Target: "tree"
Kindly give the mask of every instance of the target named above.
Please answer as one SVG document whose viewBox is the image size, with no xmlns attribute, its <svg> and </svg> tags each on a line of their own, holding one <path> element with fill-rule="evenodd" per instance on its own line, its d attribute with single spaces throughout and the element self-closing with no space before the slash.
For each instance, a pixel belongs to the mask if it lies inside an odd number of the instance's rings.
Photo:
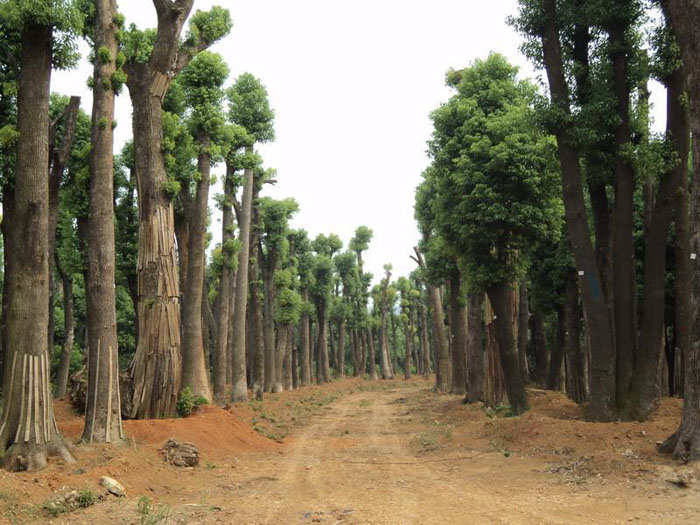
<svg viewBox="0 0 700 525">
<path fill-rule="evenodd" d="M 392 268 L 392 264 L 384 264 L 385 275 L 380 284 L 379 288 L 375 290 L 374 297 L 375 303 L 379 308 L 381 318 L 380 333 L 380 368 L 383 379 L 393 379 L 393 374 L 390 364 L 389 355 L 388 324 L 388 316 L 390 308 L 392 308 L 396 295 L 396 289 L 390 285 Z"/>
<path fill-rule="evenodd" d="M 700 68 L 700 38 L 696 29 L 700 19 L 700 6 L 696 1 L 680 0 L 676 2 L 662 1 L 662 6 L 670 22 L 672 33 L 681 53 L 683 68 L 687 81 L 686 87 L 689 104 L 689 124 L 693 139 L 692 160 L 692 182 L 690 252 L 696 255 L 700 250 L 700 138 Z M 692 316 L 687 328 L 692 336 L 691 345 L 684 349 L 685 369 L 684 398 L 682 419 L 678 430 L 663 443 L 661 451 L 673 453 L 674 457 L 687 461 L 694 461 L 700 457 L 700 274 L 696 263 L 692 269 L 690 295 Z"/>
<path fill-rule="evenodd" d="M 356 256 L 354 252 L 350 251 L 346 251 L 335 256 L 333 260 L 336 271 L 342 284 L 342 299 L 337 302 L 334 314 L 338 327 L 338 377 L 344 377 L 345 373 L 345 354 L 346 328 L 347 322 L 352 314 L 351 298 L 353 294 L 352 286 L 356 284 L 353 278 L 356 271 Z"/>
<path fill-rule="evenodd" d="M 0 423 L 0 450 L 5 468 L 12 470 L 37 470 L 46 466 L 48 455 L 57 455 L 67 462 L 74 461 L 64 444 L 55 423 L 49 380 L 50 369 L 47 352 L 49 291 L 48 284 L 48 167 L 49 99 L 51 69 L 68 65 L 71 61 L 72 38 L 81 26 L 82 20 L 73 3 L 11 0 L 0 4 L 0 16 L 20 38 L 22 73 L 19 78 L 17 97 L 18 114 L 17 118 L 16 167 L 11 210 L 4 208 L 6 254 L 8 261 L 5 354 L 7 368 L 3 391 L 4 402 L 2 419 Z"/>
<path fill-rule="evenodd" d="M 136 353 L 130 371 L 133 387 L 132 418 L 164 417 L 174 415 L 181 375 L 179 289 L 172 203 L 166 191 L 167 181 L 162 142 L 162 103 L 170 82 L 197 54 L 228 34 L 232 24 L 227 10 L 215 6 L 208 12 L 197 11 L 192 18 L 186 38 L 180 42 L 180 33 L 190 13 L 194 0 L 153 0 L 158 18 L 158 30 L 138 31 L 133 25 L 125 35 L 124 52 L 127 61 L 124 65 L 133 109 L 134 168 L 138 182 L 139 216 L 139 248 L 137 265 L 138 293 L 137 309 L 139 336 Z"/>
<path fill-rule="evenodd" d="M 97 0 L 95 4 L 95 20 L 91 38 L 94 48 L 94 77 L 90 166 L 90 175 L 87 262 L 88 374 L 88 389 L 83 440 L 89 442 L 94 440 L 107 443 L 123 439 L 119 385 L 119 374 L 115 287 L 115 265 L 114 196 L 113 182 L 114 172 L 113 144 L 114 98 L 122 87 L 123 75 L 120 66 L 123 61 L 123 55 L 118 55 L 117 31 L 121 31 L 115 0 Z"/>
<path fill-rule="evenodd" d="M 250 135 L 251 139 L 240 146 L 245 147 L 248 155 L 252 154 L 255 142 L 264 143 L 274 139 L 274 130 L 273 126 L 274 112 L 270 109 L 265 88 L 256 78 L 247 73 L 240 76 L 228 92 L 230 120 L 239 125 Z M 247 295 L 243 293 L 236 293 L 232 324 L 233 339 L 231 355 L 234 362 L 233 375 L 234 382 L 232 396 L 233 402 L 247 400 L 247 390 L 245 380 L 246 317 Z M 244 290 L 248 285 L 250 250 L 249 246 L 252 203 L 253 201 L 254 165 L 245 165 L 244 177 L 245 177 L 239 222 L 241 251 L 239 252 L 238 267 L 236 278 L 236 290 Z"/>
<path fill-rule="evenodd" d="M 288 222 L 298 209 L 298 203 L 293 199 L 276 200 L 268 197 L 259 200 L 262 223 L 261 239 L 263 248 L 262 269 L 263 273 L 265 296 L 265 390 L 269 392 L 280 392 L 282 387 L 282 371 L 281 367 L 287 339 L 278 330 L 277 347 L 275 343 L 275 308 L 278 303 L 277 275 L 279 264 L 287 257 L 289 247 L 287 242 Z M 288 280 L 284 279 L 280 281 L 289 292 L 284 300 L 287 303 L 291 300 L 291 276 Z M 283 314 L 283 318 L 287 321 L 293 318 L 292 305 L 286 304 L 285 308 L 290 309 Z M 292 323 L 288 323 L 284 330 Z"/>
<path fill-rule="evenodd" d="M 182 357 L 182 387 L 191 389 L 194 394 L 208 399 L 212 398 L 202 336 L 202 299 L 204 275 L 208 202 L 212 160 L 221 157 L 221 147 L 224 118 L 222 107 L 224 96 L 223 85 L 229 73 L 228 67 L 219 54 L 203 50 L 184 68 L 180 76 L 180 81 L 184 91 L 186 103 L 191 110 L 189 121 L 190 132 L 195 139 L 198 151 L 196 186 L 193 198 L 184 200 L 191 205 L 185 210 L 189 222 L 187 275 L 183 292 L 182 315 L 183 330 Z M 225 354 L 219 354 L 215 369 L 225 373 Z M 220 330 L 227 330 L 223 325 Z"/>
<path fill-rule="evenodd" d="M 588 415 L 591 419 L 644 418 L 650 414 L 658 394 L 658 366 L 663 337 L 666 260 L 666 247 L 682 170 L 669 153 L 674 149 L 684 158 L 682 142 L 673 147 L 673 141 L 685 141 L 687 130 L 678 82 L 673 78 L 674 60 L 666 37 L 653 39 L 655 57 L 650 57 L 635 28 L 643 17 L 643 3 L 633 0 L 622 2 L 522 1 L 519 19 L 512 21 L 528 39 L 526 47 L 531 59 L 546 69 L 550 94 L 550 106 L 541 108 L 542 122 L 557 138 L 568 234 L 575 261 L 592 355 L 590 399 Z M 644 107 L 650 62 L 666 62 L 656 76 L 670 88 L 666 143 L 656 144 L 658 158 L 649 163 L 649 140 L 636 140 L 648 135 L 648 129 L 633 129 L 632 89 L 639 93 L 637 106 Z M 646 229 L 640 257 L 634 251 L 634 195 L 637 175 L 644 176 Z M 588 188 L 596 243 L 591 242 L 584 182 Z M 642 283 L 633 281 L 638 257 L 643 263 Z M 658 175 L 658 185 L 649 179 Z M 614 194 L 614 207 L 608 200 Z"/>
<path fill-rule="evenodd" d="M 310 245 L 316 253 L 312 269 L 313 281 L 313 286 L 311 290 L 311 294 L 316 310 L 318 322 L 317 339 L 317 384 L 329 382 L 331 378 L 327 342 L 329 303 L 333 285 L 333 267 L 332 258 L 335 252 L 342 248 L 342 243 L 335 233 L 328 236 L 319 234 Z"/>
<path fill-rule="evenodd" d="M 557 195 L 557 173 L 553 165 L 553 140 L 534 129 L 532 104 L 535 89 L 526 82 L 516 80 L 517 69 L 509 64 L 502 55 L 492 54 L 486 59 L 477 61 L 464 71 L 448 73 L 448 84 L 457 90 L 457 94 L 432 114 L 435 129 L 429 148 L 436 169 L 437 205 L 436 220 L 440 231 L 457 254 L 469 288 L 474 291 L 486 290 L 494 310 L 496 334 L 509 402 L 517 414 L 527 409 L 524 379 L 521 375 L 513 326 L 512 288 L 527 268 L 528 251 L 535 240 L 551 236 L 560 220 L 560 202 Z M 453 311 L 453 323 L 458 313 Z"/>
<path fill-rule="evenodd" d="M 424 276 L 428 290 L 429 303 L 431 312 L 431 322 L 436 363 L 436 391 L 445 392 L 449 389 L 450 381 L 450 369 L 447 336 L 446 338 L 444 316 L 440 286 L 445 282 L 448 273 L 445 267 L 450 259 L 445 252 L 445 243 L 437 231 L 435 212 L 433 201 L 435 197 L 435 182 L 436 170 L 431 165 L 422 175 L 423 179 L 416 190 L 416 200 L 414 212 L 422 238 L 419 247 L 414 247 L 415 258 Z"/>
</svg>

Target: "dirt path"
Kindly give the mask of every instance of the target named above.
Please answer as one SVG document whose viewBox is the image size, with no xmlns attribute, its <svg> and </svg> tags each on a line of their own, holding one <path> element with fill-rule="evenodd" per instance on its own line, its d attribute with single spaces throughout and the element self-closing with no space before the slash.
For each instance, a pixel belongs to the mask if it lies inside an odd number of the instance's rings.
<svg viewBox="0 0 700 525">
<path fill-rule="evenodd" d="M 606 483 L 579 486 L 565 483 L 547 471 L 541 457 L 506 456 L 499 451 L 458 445 L 427 453 L 420 452 L 433 441 L 430 421 L 420 420 L 410 403 L 424 388 L 412 387 L 349 394 L 327 407 L 306 426 L 287 439 L 287 449 L 281 454 L 256 458 L 258 491 L 240 499 L 220 502 L 224 515 L 236 516 L 238 522 L 277 524 L 302 523 L 399 523 L 403 524 L 496 523 L 620 523 L 634 520 L 644 523 L 691 523 L 700 517 L 700 499 L 695 491 L 686 493 L 679 504 L 676 489 L 659 490 L 655 485 L 648 490 L 614 490 Z"/>
<path fill-rule="evenodd" d="M 39 474 L 0 474 L 0 522 L 46 522 L 41 503 L 63 487 L 96 489 L 96 482 L 103 473 L 120 479 L 127 486 L 127 499 L 108 497 L 88 508 L 57 516 L 55 523 L 176 524 L 218 523 L 257 524 L 369 523 L 378 524 L 478 524 L 681 523 L 700 523 L 700 480 L 683 489 L 668 482 L 669 475 L 679 467 L 657 453 L 654 444 L 677 425 L 678 402 L 668 404 L 672 416 L 662 414 L 649 423 L 599 424 L 581 421 L 577 407 L 560 394 L 531 390 L 532 410 L 520 418 L 498 418 L 478 405 L 463 405 L 458 397 L 433 394 L 425 380 L 381 382 L 349 380 L 268 397 L 264 403 L 253 402 L 232 409 L 236 415 L 214 408 L 195 419 L 148 423 L 176 434 L 188 428 L 192 439 L 208 450 L 197 468 L 180 469 L 163 464 L 155 445 L 140 445 L 121 449 L 85 447 L 76 449 L 81 467 L 55 465 Z M 255 433 L 248 424 L 269 435 L 293 431 L 278 444 Z M 240 442 L 233 448 L 234 434 Z"/>
</svg>

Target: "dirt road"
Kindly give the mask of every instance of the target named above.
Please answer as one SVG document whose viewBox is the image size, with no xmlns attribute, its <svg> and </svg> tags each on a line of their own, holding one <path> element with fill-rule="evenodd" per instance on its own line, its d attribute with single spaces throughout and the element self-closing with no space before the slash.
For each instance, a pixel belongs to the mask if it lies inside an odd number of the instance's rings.
<svg viewBox="0 0 700 525">
<path fill-rule="evenodd" d="M 652 485 L 646 490 L 611 490 L 609 483 L 577 484 L 565 483 L 548 471 L 541 458 L 513 455 L 507 457 L 499 450 L 462 446 L 437 447 L 433 422 L 420 411 L 414 401 L 424 388 L 413 387 L 349 394 L 327 407 L 306 426 L 288 438 L 286 450 L 281 453 L 254 458 L 257 474 L 250 483 L 243 482 L 236 492 L 217 502 L 222 512 L 215 519 L 225 522 L 230 518 L 238 522 L 277 524 L 302 523 L 398 523 L 402 524 L 497 523 L 621 523 L 630 520 L 646 523 L 693 523 L 700 517 L 700 498 L 695 490 L 679 504 L 676 490 Z M 251 467 L 244 457 L 240 466 Z"/>
<path fill-rule="evenodd" d="M 56 464 L 38 474 L 0 474 L 0 522 L 45 522 L 47 518 L 42 502 L 66 488 L 98 490 L 99 475 L 111 475 L 126 484 L 127 498 L 106 497 L 93 506 L 57 516 L 54 523 L 177 524 L 216 523 L 257 524 L 369 523 L 378 524 L 494 524 L 661 523 L 700 523 L 700 480 L 682 488 L 668 481 L 679 467 L 657 453 L 654 444 L 676 426 L 680 404 L 672 399 L 650 423 L 599 424 L 582 421 L 579 408 L 560 393 L 530 390 L 532 410 L 518 418 L 502 418 L 478 405 L 463 405 L 458 397 L 433 394 L 425 380 L 373 382 L 352 379 L 266 397 L 265 401 L 236 406 L 232 413 L 214 408 L 192 419 L 144 422 L 143 426 L 194 441 L 206 450 L 198 468 L 180 469 L 164 464 L 157 451 L 165 433 L 150 445 L 143 443 L 123 448 L 82 446 L 75 449 L 80 467 Z M 280 445 L 253 432 L 251 426 L 268 435 L 287 434 Z M 242 441 L 232 449 L 234 436 Z"/>
</svg>

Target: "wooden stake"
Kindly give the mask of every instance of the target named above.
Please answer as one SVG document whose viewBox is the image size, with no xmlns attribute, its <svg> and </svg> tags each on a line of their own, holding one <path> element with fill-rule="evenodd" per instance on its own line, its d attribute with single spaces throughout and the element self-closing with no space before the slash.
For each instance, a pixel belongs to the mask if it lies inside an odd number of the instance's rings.
<svg viewBox="0 0 700 525">
<path fill-rule="evenodd" d="M 109 362 L 109 380 L 108 387 L 107 410 L 106 429 L 105 442 L 109 443 L 111 442 L 110 429 L 111 420 L 112 400 L 112 391 L 113 371 L 113 367 L 112 348 L 113 347 L 109 346 L 108 356 Z"/>
<path fill-rule="evenodd" d="M 99 379 L 99 368 L 100 346 L 101 340 L 98 338 L 96 354 L 96 359 L 94 364 L 95 368 L 95 384 L 93 402 L 93 408 L 89 442 L 92 443 L 93 441 L 94 429 L 95 425 L 96 413 Z"/>
<path fill-rule="evenodd" d="M 39 417 L 39 381 L 40 373 L 39 368 L 40 360 L 39 356 L 32 356 L 32 360 L 34 363 L 34 415 L 33 419 L 34 421 L 35 441 L 38 446 L 41 442 L 40 437 Z"/>
<path fill-rule="evenodd" d="M 16 359 L 18 353 L 14 352 L 11 366 L 10 379 L 10 387 L 9 391 L 8 398 L 4 407 L 4 415 L 2 425 L 0 425 L 0 436 L 2 433 L 6 425 L 12 403 L 12 397 L 14 382 L 14 377 L 16 365 Z"/>
<path fill-rule="evenodd" d="M 27 395 L 28 395 L 26 412 L 25 417 L 25 424 L 24 443 L 28 442 L 30 438 L 31 423 L 32 405 L 32 398 L 34 390 L 33 387 L 34 369 L 34 365 L 33 356 L 28 355 L 29 371 L 28 386 L 28 390 Z"/>
</svg>

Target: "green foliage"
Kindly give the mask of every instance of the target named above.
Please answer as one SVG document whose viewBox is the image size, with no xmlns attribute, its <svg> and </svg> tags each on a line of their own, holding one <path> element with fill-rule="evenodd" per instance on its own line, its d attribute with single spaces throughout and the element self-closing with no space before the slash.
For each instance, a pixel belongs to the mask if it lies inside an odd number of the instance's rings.
<svg viewBox="0 0 700 525">
<path fill-rule="evenodd" d="M 370 242 L 373 236 L 373 231 L 368 227 L 363 225 L 358 227 L 355 232 L 354 236 L 351 240 L 349 246 L 351 250 L 359 254 L 367 250 Z"/>
<path fill-rule="evenodd" d="M 0 4 L 0 18 L 3 22 L 2 24 L 7 31 L 19 33 L 28 25 L 48 26 L 53 28 L 53 40 L 52 67 L 59 69 L 68 69 L 76 66 L 80 56 L 77 49 L 77 37 L 82 34 L 85 16 L 77 0 L 3 0 Z"/>
<path fill-rule="evenodd" d="M 529 84 L 515 80 L 517 69 L 509 64 L 502 55 L 492 54 L 485 60 L 478 60 L 458 74 L 457 93 L 431 115 L 435 129 L 428 148 L 433 159 L 433 167 L 428 173 L 434 192 L 419 192 L 419 197 L 430 202 L 418 202 L 421 217 L 433 221 L 436 229 L 459 260 L 472 290 L 482 290 L 499 283 L 515 281 L 523 275 L 528 265 L 528 254 L 533 244 L 542 238 L 558 239 L 563 216 L 553 138 L 539 133 L 533 123 L 532 103 L 534 88 Z M 454 83 L 456 73 L 449 76 Z"/>
<path fill-rule="evenodd" d="M 229 117 L 232 122 L 241 126 L 258 142 L 262 143 L 271 141 L 275 139 L 274 126 L 274 111 L 270 108 L 267 92 L 263 84 L 250 73 L 244 73 L 239 76 L 234 84 L 227 92 L 229 103 Z"/>
<path fill-rule="evenodd" d="M 207 399 L 202 396 L 195 396 L 190 388 L 186 386 L 180 393 L 176 408 L 177 417 L 186 417 L 193 413 L 199 407 L 210 403 Z"/>
<path fill-rule="evenodd" d="M 128 29 L 123 33 L 122 40 L 122 50 L 127 62 L 136 63 L 147 63 L 154 48 L 157 34 L 156 29 L 139 30 L 135 24 L 131 24 Z"/>
<path fill-rule="evenodd" d="M 216 42 L 229 34 L 233 26 L 229 10 L 218 6 L 214 6 L 208 11 L 197 10 L 190 18 L 188 29 L 183 45 L 187 49 L 194 49 L 202 43 L 210 45 Z"/>
<path fill-rule="evenodd" d="M 224 92 L 222 87 L 229 73 L 229 68 L 220 54 L 207 51 L 203 51 L 195 56 L 184 70 L 179 74 L 179 81 L 184 91 L 185 102 L 190 109 L 189 124 L 195 137 L 210 137 L 218 139 L 224 125 L 224 117 L 222 107 Z"/>
</svg>

